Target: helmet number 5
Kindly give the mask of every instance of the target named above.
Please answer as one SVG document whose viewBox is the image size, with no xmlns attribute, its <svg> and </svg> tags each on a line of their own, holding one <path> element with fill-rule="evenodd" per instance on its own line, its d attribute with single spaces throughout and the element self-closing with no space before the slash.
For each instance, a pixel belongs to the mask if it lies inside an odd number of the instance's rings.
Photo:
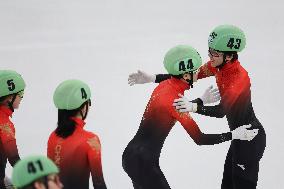
<svg viewBox="0 0 284 189">
<path fill-rule="evenodd" d="M 13 91 L 15 89 L 15 85 L 13 81 L 13 79 L 9 79 L 11 80 L 7 80 L 7 83 L 9 91 Z"/>
<path fill-rule="evenodd" d="M 230 38 L 227 44 L 227 47 L 231 48 L 230 49 L 234 48 L 235 49 L 239 49 L 240 47 L 241 41 L 242 40 L 238 38 L 234 39 L 236 38 Z"/>
</svg>

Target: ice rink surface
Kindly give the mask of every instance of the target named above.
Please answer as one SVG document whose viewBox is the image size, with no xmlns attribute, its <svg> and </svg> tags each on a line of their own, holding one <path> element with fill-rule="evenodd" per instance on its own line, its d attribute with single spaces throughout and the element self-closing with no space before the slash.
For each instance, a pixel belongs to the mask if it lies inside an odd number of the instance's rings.
<svg viewBox="0 0 284 189">
<path fill-rule="evenodd" d="M 284 48 L 284 22 L 283 1 L 279 0 L 262 1 L 252 0 L 244 0 L 234 1 L 230 0 L 208 1 L 179 0 L 171 1 L 160 0 L 152 1 L 122 0 L 113 1 L 85 0 L 78 1 L 70 0 L 11 0 L 7 1 L 1 0 L 0 5 L 0 69 L 15 69 L 25 78 L 27 85 L 21 107 L 13 116 L 20 155 L 24 156 L 32 154 L 46 154 L 46 147 L 48 136 L 56 128 L 57 112 L 52 102 L 53 91 L 62 80 L 74 78 L 83 80 L 89 84 L 93 92 L 91 109 L 85 128 L 99 135 L 101 140 L 104 176 L 109 189 L 132 189 L 131 179 L 123 171 L 121 164 L 121 156 L 125 147 L 137 131 L 144 110 L 155 84 L 128 86 L 127 81 L 129 73 L 141 69 L 149 73 L 165 73 L 162 62 L 164 55 L 168 49 L 178 44 L 190 44 L 200 52 L 204 62 L 208 60 L 207 51 L 207 39 L 210 31 L 216 26 L 222 24 L 234 24 L 243 29 L 247 37 L 247 45 L 244 51 L 239 54 L 239 60 L 249 73 L 251 80 L 252 102 L 257 116 L 266 130 L 267 144 L 260 166 L 258 189 L 283 189 L 284 132 L 283 115 Z M 230 142 L 212 146 L 197 146 L 180 125 L 176 124 L 166 140 L 161 154 L 160 165 L 172 189 L 187 189 L 220 188 L 225 158 Z M 204 133 L 217 133 L 229 131 L 226 119 L 217 119 L 191 114 Z M 216 86 L 214 78 L 199 81 L 187 96 L 192 99 L 201 95 L 210 83 Z M 11 167 L 7 167 L 7 174 L 11 176 Z"/>
</svg>

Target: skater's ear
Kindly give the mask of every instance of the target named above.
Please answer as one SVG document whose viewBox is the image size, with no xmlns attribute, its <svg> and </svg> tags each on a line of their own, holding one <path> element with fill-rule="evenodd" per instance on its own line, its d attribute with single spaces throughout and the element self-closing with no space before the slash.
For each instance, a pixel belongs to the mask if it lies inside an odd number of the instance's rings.
<svg viewBox="0 0 284 189">
<path fill-rule="evenodd" d="M 227 63 L 229 60 L 229 62 L 232 61 L 233 57 L 233 55 L 226 55 L 225 59 Z"/>
</svg>

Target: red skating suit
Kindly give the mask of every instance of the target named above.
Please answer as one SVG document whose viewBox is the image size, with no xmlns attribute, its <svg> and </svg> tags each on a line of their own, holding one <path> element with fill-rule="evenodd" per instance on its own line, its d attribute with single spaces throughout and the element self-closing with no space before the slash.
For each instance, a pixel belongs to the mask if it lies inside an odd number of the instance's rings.
<svg viewBox="0 0 284 189">
<path fill-rule="evenodd" d="M 71 118 L 77 123 L 74 133 L 70 136 L 64 139 L 57 136 L 54 131 L 50 136 L 48 142 L 48 146 L 47 151 L 48 157 L 52 159 L 59 168 L 60 170 L 60 177 L 65 189 L 89 189 L 89 178 L 91 172 L 93 183 L 94 189 L 106 189 L 106 187 L 103 176 L 101 160 L 101 147 L 99 139 L 96 135 L 83 129 L 85 123 L 83 120 L 76 118 Z"/>
<path fill-rule="evenodd" d="M 7 107 L 5 106 L 0 106 L 0 139 L 1 137 L 0 144 L 0 177 L 1 181 L 0 182 L 0 187 L 3 183 L 3 180 L 5 176 L 5 169 L 7 161 L 8 158 L 8 160 L 12 166 L 20 159 L 18 153 L 17 144 L 16 146 L 15 129 L 13 124 L 10 120 L 10 116 L 11 117 L 13 112 Z"/>
<path fill-rule="evenodd" d="M 198 145 L 211 145 L 220 143 L 226 141 L 231 140 L 231 132 L 220 134 L 203 134 L 196 123 L 188 113 L 179 113 L 173 106 L 174 99 L 179 98 L 178 94 L 184 94 L 184 91 L 189 88 L 189 85 L 180 79 L 172 78 L 160 83 L 154 90 L 148 103 L 138 130 L 134 138 L 130 141 L 123 154 L 123 167 L 124 169 L 132 180 L 135 189 L 168 189 L 170 188 L 159 166 L 159 157 L 165 140 L 175 123 L 179 121 L 185 130 Z"/>
</svg>

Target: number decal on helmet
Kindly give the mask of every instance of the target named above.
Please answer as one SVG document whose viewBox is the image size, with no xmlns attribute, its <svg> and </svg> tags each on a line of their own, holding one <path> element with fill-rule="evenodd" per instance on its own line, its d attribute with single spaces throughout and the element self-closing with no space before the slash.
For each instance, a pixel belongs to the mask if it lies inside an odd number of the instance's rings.
<svg viewBox="0 0 284 189">
<path fill-rule="evenodd" d="M 42 171 L 44 170 L 42 164 L 40 160 L 39 160 L 35 162 L 29 162 L 27 165 L 28 173 L 32 173 L 33 174 L 37 173 L 37 171 Z M 36 164 L 37 166 L 39 168 L 36 168 Z"/>
<path fill-rule="evenodd" d="M 186 67 L 185 65 L 185 61 L 183 60 L 179 62 L 179 71 L 185 71 L 190 69 L 191 70 L 192 70 L 194 66 L 193 65 L 192 59 L 188 59 Z"/>
<path fill-rule="evenodd" d="M 180 61 L 179 64 L 179 71 L 186 71 L 186 70 L 185 66 L 184 61 Z"/>
<path fill-rule="evenodd" d="M 7 83 L 9 91 L 13 91 L 15 89 L 15 85 L 13 81 L 13 79 L 9 79 L 11 80 L 7 80 Z"/>
<path fill-rule="evenodd" d="M 194 67 L 193 64 L 192 59 L 190 59 L 188 60 L 187 69 L 191 69 L 191 71 Z"/>
<path fill-rule="evenodd" d="M 213 42 L 213 38 L 214 40 L 216 36 L 217 38 L 217 34 L 214 32 L 212 32 L 209 36 L 208 42 L 211 43 Z"/>
<path fill-rule="evenodd" d="M 232 38 L 230 38 L 227 44 L 227 47 L 231 48 L 230 49 L 234 48 L 235 49 L 239 49 L 240 48 L 241 40 L 242 39 L 236 38 L 238 39 Z"/>
<path fill-rule="evenodd" d="M 84 88 L 81 88 L 82 99 L 87 99 L 87 94 Z"/>
</svg>

